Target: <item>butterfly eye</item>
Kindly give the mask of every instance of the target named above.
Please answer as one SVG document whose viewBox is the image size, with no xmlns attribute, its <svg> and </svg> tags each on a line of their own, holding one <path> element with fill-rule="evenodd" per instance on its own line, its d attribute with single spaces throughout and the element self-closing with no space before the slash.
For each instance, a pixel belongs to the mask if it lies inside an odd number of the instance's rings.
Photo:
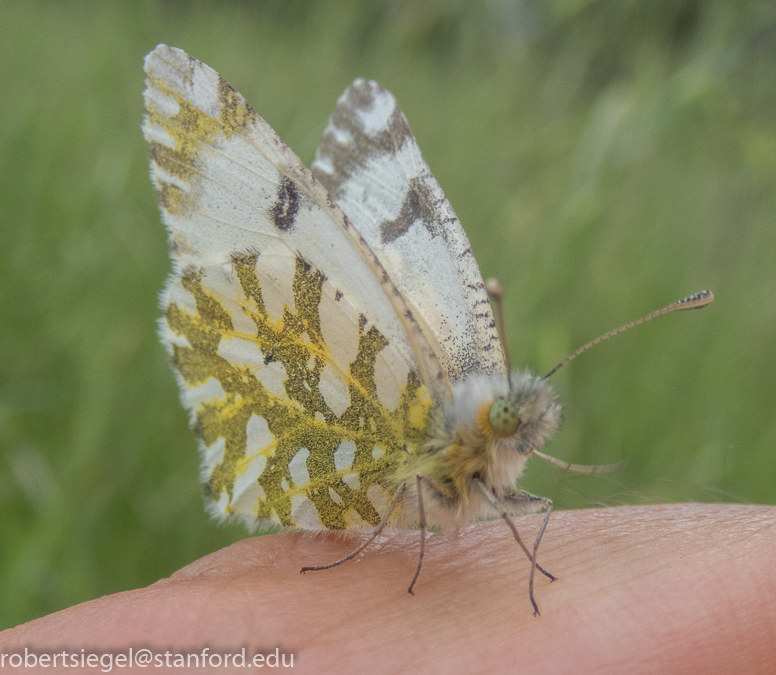
<svg viewBox="0 0 776 675">
<path fill-rule="evenodd" d="M 520 422 L 517 409 L 515 402 L 506 397 L 498 397 L 492 402 L 488 415 L 489 424 L 494 435 L 498 437 L 506 437 L 514 435 L 519 428 Z"/>
</svg>

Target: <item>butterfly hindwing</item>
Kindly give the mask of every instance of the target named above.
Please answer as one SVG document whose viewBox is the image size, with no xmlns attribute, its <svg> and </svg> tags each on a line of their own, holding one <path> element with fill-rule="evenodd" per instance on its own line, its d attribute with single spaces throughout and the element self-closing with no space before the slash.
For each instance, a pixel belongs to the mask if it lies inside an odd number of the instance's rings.
<svg viewBox="0 0 776 675">
<path fill-rule="evenodd" d="M 434 337 L 436 350 L 449 378 L 454 381 L 474 372 L 505 375 L 504 359 L 481 274 L 466 236 L 453 210 L 424 160 L 404 115 L 391 94 L 375 82 L 357 79 L 339 100 L 318 150 L 313 171 L 367 241 L 400 291 L 423 319 L 427 334 Z"/>
<path fill-rule="evenodd" d="M 171 355 L 202 451 L 203 475 L 215 514 L 239 516 L 250 525 L 268 520 L 292 527 L 338 529 L 376 525 L 396 486 L 389 480 L 396 466 L 425 442 L 430 398 L 428 382 L 438 366 L 421 330 L 384 269 L 329 195 L 261 117 L 215 71 L 181 51 L 161 44 L 146 59 L 147 87 L 144 132 L 150 148 L 152 177 L 168 231 L 174 270 L 161 299 L 164 312 L 160 334 Z"/>
</svg>

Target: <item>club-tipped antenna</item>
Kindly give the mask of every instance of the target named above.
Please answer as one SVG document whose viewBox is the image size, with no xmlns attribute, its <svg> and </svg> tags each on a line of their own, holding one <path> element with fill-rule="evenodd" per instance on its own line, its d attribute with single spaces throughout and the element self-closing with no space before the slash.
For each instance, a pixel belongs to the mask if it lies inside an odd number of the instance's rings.
<svg viewBox="0 0 776 675">
<path fill-rule="evenodd" d="M 485 281 L 485 288 L 488 295 L 496 310 L 496 318 L 500 335 L 505 362 L 508 384 L 511 391 L 511 369 L 509 353 L 505 332 L 505 325 L 503 313 L 503 288 L 500 283 L 496 278 L 490 278 Z"/>
<path fill-rule="evenodd" d="M 553 368 L 543 379 L 547 379 L 561 368 L 592 347 L 605 340 L 633 327 L 671 312 L 698 309 L 708 306 L 714 299 L 713 293 L 707 290 L 703 290 L 668 305 L 647 315 L 604 334 L 587 343 Z"/>
</svg>

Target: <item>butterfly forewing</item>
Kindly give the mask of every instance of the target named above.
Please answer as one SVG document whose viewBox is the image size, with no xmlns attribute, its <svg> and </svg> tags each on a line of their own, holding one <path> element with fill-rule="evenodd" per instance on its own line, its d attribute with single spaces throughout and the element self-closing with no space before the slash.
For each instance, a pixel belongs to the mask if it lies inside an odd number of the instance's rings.
<svg viewBox="0 0 776 675">
<path fill-rule="evenodd" d="M 162 296 L 161 335 L 171 355 L 202 451 L 203 475 L 216 514 L 239 516 L 252 526 L 265 519 L 292 527 L 340 529 L 375 525 L 396 487 L 389 479 L 395 468 L 425 442 L 430 400 L 428 381 L 438 367 L 423 335 L 382 266 L 328 194 L 260 116 L 212 69 L 177 49 L 161 45 L 146 58 L 147 77 L 145 134 L 151 153 L 151 172 L 168 230 L 174 271 Z"/>
<path fill-rule="evenodd" d="M 391 94 L 375 82 L 357 79 L 339 100 L 318 150 L 313 172 L 329 191 L 354 225 L 363 235 L 390 275 L 396 286 L 421 317 L 449 378 L 455 382 L 472 372 L 505 375 L 504 358 L 480 271 L 466 236 L 453 210 L 424 160 L 404 115 Z"/>
</svg>

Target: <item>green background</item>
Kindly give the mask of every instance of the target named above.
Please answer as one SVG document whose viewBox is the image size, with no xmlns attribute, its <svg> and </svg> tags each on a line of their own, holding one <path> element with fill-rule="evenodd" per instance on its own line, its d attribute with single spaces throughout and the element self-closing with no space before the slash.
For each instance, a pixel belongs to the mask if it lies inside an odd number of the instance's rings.
<svg viewBox="0 0 776 675">
<path fill-rule="evenodd" d="M 570 477 L 535 458 L 522 485 L 564 507 L 695 500 L 774 503 L 776 421 L 776 13 L 771 2 L 590 0 L 342 2 L 52 2 L 5 0 L 0 4 L 0 629 L 98 596 L 151 583 L 246 534 L 241 527 L 218 527 L 204 514 L 197 453 L 164 351 L 156 339 L 157 296 L 170 267 L 142 139 L 142 57 L 160 41 L 181 47 L 213 67 L 244 95 L 309 166 L 336 99 L 354 77 L 375 78 L 396 95 L 435 174 L 463 223 L 484 274 L 502 279 L 513 363 L 542 372 L 595 335 L 702 288 L 712 288 L 718 299 L 708 310 L 668 316 L 598 347 L 553 377 L 565 407 L 565 424 L 545 451 L 572 462 L 603 463 L 628 459 L 628 470 L 606 477 Z"/>
</svg>

